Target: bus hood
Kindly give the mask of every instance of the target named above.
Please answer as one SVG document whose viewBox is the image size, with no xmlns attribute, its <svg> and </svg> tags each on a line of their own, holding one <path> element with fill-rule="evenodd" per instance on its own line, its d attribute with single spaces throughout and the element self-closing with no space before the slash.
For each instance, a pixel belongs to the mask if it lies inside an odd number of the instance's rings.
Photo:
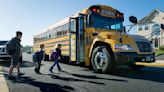
<svg viewBox="0 0 164 92">
<path fill-rule="evenodd" d="M 101 39 L 105 39 L 109 41 L 112 41 L 112 44 L 109 42 L 113 48 L 114 50 L 114 45 L 117 44 L 124 44 L 129 45 L 133 48 L 133 52 L 138 52 L 139 51 L 135 40 L 130 36 L 126 34 L 121 34 L 121 32 L 120 31 L 112 30 L 106 30 L 108 31 L 103 30 L 99 31 L 101 30 L 97 30 L 93 31 L 93 34 L 98 34 L 93 37 L 96 37 Z"/>
</svg>

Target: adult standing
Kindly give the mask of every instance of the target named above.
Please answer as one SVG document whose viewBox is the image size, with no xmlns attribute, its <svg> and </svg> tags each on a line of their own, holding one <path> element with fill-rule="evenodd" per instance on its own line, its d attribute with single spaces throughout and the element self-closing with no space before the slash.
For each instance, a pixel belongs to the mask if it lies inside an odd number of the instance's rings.
<svg viewBox="0 0 164 92">
<path fill-rule="evenodd" d="M 14 77 L 13 78 L 12 74 L 14 67 L 16 67 L 18 71 L 18 76 L 20 73 L 19 69 L 20 67 L 19 61 L 20 63 L 19 59 L 20 60 L 21 46 L 21 44 L 20 44 L 22 36 L 22 32 L 18 31 L 16 33 L 16 37 L 12 38 L 7 45 L 7 51 L 11 56 L 11 63 L 9 71 L 9 76 L 8 77 L 9 79 L 13 79 Z"/>
</svg>

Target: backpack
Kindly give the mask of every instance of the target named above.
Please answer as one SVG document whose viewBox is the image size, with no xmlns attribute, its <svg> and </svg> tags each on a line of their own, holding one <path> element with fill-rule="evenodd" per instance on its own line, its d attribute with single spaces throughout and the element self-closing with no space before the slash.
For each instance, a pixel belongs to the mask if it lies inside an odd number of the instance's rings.
<svg viewBox="0 0 164 92">
<path fill-rule="evenodd" d="M 53 61 L 56 59 L 57 59 L 57 52 L 52 52 L 49 59 Z"/>
<path fill-rule="evenodd" d="M 6 47 L 7 54 L 12 55 L 14 52 L 15 50 L 14 46 L 15 48 L 15 43 L 14 45 L 15 41 L 13 37 L 11 40 L 7 42 Z"/>
<path fill-rule="evenodd" d="M 43 54 L 42 53 L 44 52 L 38 51 L 34 53 L 33 56 L 33 62 L 38 62 L 42 61 L 43 57 Z"/>
<path fill-rule="evenodd" d="M 32 56 L 33 62 L 37 62 L 37 58 L 35 54 L 35 52 Z"/>
</svg>

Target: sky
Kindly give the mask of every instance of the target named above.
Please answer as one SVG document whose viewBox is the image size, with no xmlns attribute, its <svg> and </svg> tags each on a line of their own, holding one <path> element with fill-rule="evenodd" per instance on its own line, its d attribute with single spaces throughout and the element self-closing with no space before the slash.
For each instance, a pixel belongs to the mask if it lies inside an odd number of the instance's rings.
<svg viewBox="0 0 164 92">
<path fill-rule="evenodd" d="M 23 46 L 28 45 L 33 45 L 33 36 L 40 32 L 44 29 L 51 25 L 52 25 L 65 18 L 75 13 L 80 11 L 85 8 L 89 7 L 90 5 L 101 4 L 110 6 L 124 13 L 125 19 L 124 25 L 126 26 L 126 25 L 130 24 L 128 21 L 128 17 L 132 15 L 137 17 L 139 20 L 149 14 L 152 10 L 157 9 L 164 11 L 164 0 L 0 0 L 0 40 L 10 40 L 11 38 L 15 36 L 15 32 L 19 30 L 23 32 L 22 42 L 21 43 Z M 136 33 L 136 29 L 134 27 L 130 32 L 130 34 L 134 34 Z"/>
</svg>

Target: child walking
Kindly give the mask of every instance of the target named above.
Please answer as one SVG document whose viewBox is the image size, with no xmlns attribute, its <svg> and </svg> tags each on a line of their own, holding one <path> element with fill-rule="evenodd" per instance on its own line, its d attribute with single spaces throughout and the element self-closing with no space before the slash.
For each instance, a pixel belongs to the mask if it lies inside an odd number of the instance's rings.
<svg viewBox="0 0 164 92">
<path fill-rule="evenodd" d="M 41 62 L 44 58 L 44 44 L 41 44 L 40 47 L 40 51 L 35 52 L 33 56 L 33 62 L 35 63 L 35 67 L 34 71 L 38 74 L 42 74 L 40 72 Z"/>
<path fill-rule="evenodd" d="M 52 51 L 51 55 L 50 56 L 50 60 L 54 61 L 54 63 L 49 69 L 49 70 L 52 74 L 54 72 L 52 71 L 55 65 L 57 65 L 58 71 L 61 71 L 61 68 L 59 64 L 58 58 L 60 57 L 60 60 L 62 58 L 61 51 L 61 44 L 57 44 L 55 47 L 55 51 Z"/>
</svg>

